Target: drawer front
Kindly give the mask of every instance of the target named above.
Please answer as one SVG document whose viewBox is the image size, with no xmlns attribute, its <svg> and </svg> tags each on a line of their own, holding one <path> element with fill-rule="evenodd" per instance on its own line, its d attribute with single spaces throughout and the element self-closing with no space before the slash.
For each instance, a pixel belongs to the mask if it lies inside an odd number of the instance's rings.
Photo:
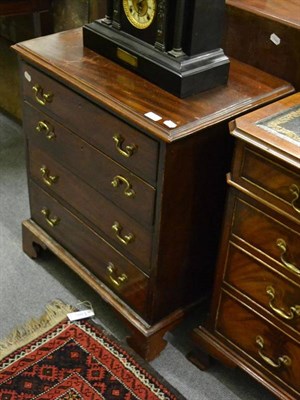
<svg viewBox="0 0 300 400">
<path fill-rule="evenodd" d="M 30 103 L 44 112 L 51 115 L 68 128 L 88 142 L 108 155 L 119 163 L 133 171 L 146 180 L 153 184 L 156 180 L 159 148 L 158 142 L 150 138 L 103 109 L 87 100 L 71 90 L 30 66 L 24 63 L 22 67 L 23 77 L 23 91 L 25 99 Z M 34 92 L 33 87 L 39 84 L 39 90 Z"/>
<path fill-rule="evenodd" d="M 148 278 L 132 263 L 128 259 L 124 257 L 104 240 L 59 203 L 32 182 L 30 182 L 30 202 L 32 219 L 48 233 L 52 237 L 81 262 L 98 278 L 102 281 L 130 306 L 141 315 L 145 318 L 147 301 L 148 285 Z"/>
<path fill-rule="evenodd" d="M 287 271 L 291 272 L 299 281 L 300 275 L 300 234 L 284 225 L 274 218 L 263 212 L 251 204 L 239 198 L 236 198 L 232 229 L 232 233 L 252 246 L 264 253 L 267 257 L 271 257 L 275 261 L 283 268 L 282 272 Z"/>
<path fill-rule="evenodd" d="M 271 375 L 273 380 L 286 386 L 295 394 L 300 396 L 300 366 L 299 362 L 300 352 L 300 344 L 289 337 L 248 308 L 234 300 L 229 295 L 224 293 L 222 296 L 218 314 L 217 331 L 227 342 L 229 341 L 234 348 L 242 352 L 243 356 L 248 358 L 250 362 L 263 371 L 268 371 Z"/>
<path fill-rule="evenodd" d="M 46 190 L 56 194 L 87 220 L 102 231 L 107 238 L 116 246 L 142 264 L 142 268 L 145 272 L 149 272 L 150 268 L 150 264 L 152 240 L 152 231 L 146 229 L 95 190 L 50 157 L 37 147 L 32 150 L 29 162 L 29 169 L 31 177 L 41 186 Z"/>
<path fill-rule="evenodd" d="M 225 282 L 238 290 L 248 297 L 265 308 L 265 310 L 282 321 L 288 326 L 300 334 L 300 287 L 293 282 L 286 279 L 258 259 L 232 244 L 229 247 L 229 252 L 227 257 L 225 277 Z"/>
<path fill-rule="evenodd" d="M 239 144 L 238 148 L 241 153 L 236 162 L 238 165 L 234 167 L 233 179 L 253 192 L 263 197 L 270 201 L 279 208 L 283 210 L 295 218 L 300 219 L 300 171 L 296 172 L 277 163 L 254 151 L 243 144 Z"/>
<path fill-rule="evenodd" d="M 24 127 L 29 143 L 30 158 L 34 152 L 34 148 L 38 147 L 48 154 L 91 186 L 135 219 L 149 225 L 153 224 L 155 196 L 155 189 L 151 186 L 92 146 L 87 143 L 53 120 L 41 114 L 38 118 L 32 118 L 27 108 L 24 118 Z M 37 123 L 42 120 L 51 128 L 47 129 L 48 134 L 36 130 Z"/>
</svg>

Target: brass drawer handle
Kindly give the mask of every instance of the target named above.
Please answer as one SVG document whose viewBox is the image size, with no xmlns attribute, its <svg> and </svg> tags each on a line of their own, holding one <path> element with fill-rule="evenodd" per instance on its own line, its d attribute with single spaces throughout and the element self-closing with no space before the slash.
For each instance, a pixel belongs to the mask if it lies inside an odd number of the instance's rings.
<svg viewBox="0 0 300 400">
<path fill-rule="evenodd" d="M 55 216 L 51 218 L 50 217 L 50 210 L 45 207 L 44 206 L 41 210 L 41 212 L 44 216 L 48 224 L 52 227 L 54 227 L 58 225 L 60 221 L 60 219 L 59 218 Z"/>
<path fill-rule="evenodd" d="M 44 94 L 44 90 L 39 84 L 35 84 L 32 88 L 33 92 L 34 92 L 36 101 L 41 105 L 45 106 L 47 103 L 51 103 L 53 99 L 53 95 L 51 92 L 45 93 Z"/>
<path fill-rule="evenodd" d="M 43 132 L 45 133 L 46 138 L 50 140 L 55 139 L 54 129 L 51 125 L 51 124 L 46 121 L 39 121 L 35 129 L 36 129 L 36 131 L 40 133 Z"/>
<path fill-rule="evenodd" d="M 59 177 L 57 176 L 50 175 L 50 172 L 48 168 L 44 165 L 40 168 L 41 175 L 43 180 L 46 185 L 51 186 L 55 183 L 56 183 Z"/>
<path fill-rule="evenodd" d="M 131 157 L 136 150 L 137 150 L 137 146 L 134 144 L 129 145 L 125 146 L 125 150 L 121 148 L 124 141 L 124 139 L 121 135 L 117 134 L 116 133 L 113 137 L 113 140 L 115 143 L 117 151 L 123 156 L 127 158 Z"/>
<path fill-rule="evenodd" d="M 110 279 L 114 285 L 120 287 L 128 278 L 126 274 L 124 273 L 120 275 L 117 275 L 117 273 L 116 268 L 112 262 L 109 262 L 107 267 L 107 271 Z"/>
<path fill-rule="evenodd" d="M 266 292 L 270 298 L 269 305 L 272 310 L 277 314 L 284 319 L 288 320 L 292 320 L 295 316 L 300 316 L 300 305 L 291 306 L 289 311 L 287 312 L 274 306 L 273 301 L 274 303 L 276 293 L 274 288 L 271 286 L 267 286 L 266 291 Z"/>
<path fill-rule="evenodd" d="M 132 188 L 132 186 L 128 180 L 122 176 L 120 175 L 118 175 L 114 177 L 111 183 L 114 188 L 116 188 L 120 186 L 122 184 L 126 185 L 125 186 L 124 192 L 123 192 L 125 196 L 129 197 L 133 197 L 135 196 L 135 192 Z"/>
<path fill-rule="evenodd" d="M 135 237 L 132 233 L 127 234 L 122 237 L 121 234 L 121 233 L 123 229 L 121 225 L 120 225 L 116 220 L 112 226 L 112 229 L 115 233 L 116 236 L 119 241 L 125 245 L 127 245 L 133 241 L 134 241 Z"/>
<path fill-rule="evenodd" d="M 281 252 L 280 259 L 284 267 L 286 268 L 293 273 L 297 275 L 300 275 L 300 270 L 293 264 L 287 261 L 286 261 L 284 257 L 287 252 L 287 245 L 283 238 L 278 238 L 276 242 L 277 247 L 281 250 Z"/>
<path fill-rule="evenodd" d="M 264 349 L 264 340 L 262 336 L 257 336 L 256 339 L 256 344 L 257 344 L 259 348 L 258 353 L 261 358 L 270 366 L 274 368 L 279 368 L 284 365 L 285 366 L 290 366 L 292 363 L 291 358 L 286 355 L 285 355 L 278 357 L 277 361 L 274 361 L 270 358 L 264 354 L 263 354 L 262 350 Z"/>
<path fill-rule="evenodd" d="M 300 204 L 298 207 L 296 204 L 299 199 L 300 195 L 300 191 L 299 187 L 295 184 L 292 184 L 289 188 L 290 191 L 294 197 L 292 201 L 291 200 L 291 204 L 293 208 L 296 212 L 300 213 Z"/>
</svg>

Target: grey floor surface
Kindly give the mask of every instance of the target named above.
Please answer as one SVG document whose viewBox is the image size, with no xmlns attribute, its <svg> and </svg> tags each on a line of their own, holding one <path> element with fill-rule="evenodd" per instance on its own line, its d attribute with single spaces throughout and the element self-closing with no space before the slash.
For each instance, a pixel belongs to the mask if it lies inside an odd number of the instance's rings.
<svg viewBox="0 0 300 400">
<path fill-rule="evenodd" d="M 115 314 L 111 307 L 105 303 L 84 283 L 70 270 L 52 255 L 47 253 L 37 260 L 31 260 L 22 252 L 21 235 L 21 222 L 30 216 L 28 203 L 23 136 L 21 127 L 14 121 L 0 113 L 0 339 L 5 337 L 14 327 L 23 323 L 33 317 L 38 317 L 43 311 L 46 304 L 57 298 L 75 306 L 78 302 L 87 300 L 92 303 L 97 317 L 105 328 L 121 341 L 125 338 L 127 332 L 125 327 Z M 231 370 L 215 361 L 210 369 L 204 372 L 200 371 L 186 359 L 186 354 L 191 350 L 190 331 L 205 317 L 205 313 L 199 309 L 193 312 L 183 323 L 172 332 L 167 334 L 168 345 L 158 358 L 151 363 L 152 367 L 156 370 L 188 400 L 270 400 L 276 398 L 241 370 Z"/>
</svg>

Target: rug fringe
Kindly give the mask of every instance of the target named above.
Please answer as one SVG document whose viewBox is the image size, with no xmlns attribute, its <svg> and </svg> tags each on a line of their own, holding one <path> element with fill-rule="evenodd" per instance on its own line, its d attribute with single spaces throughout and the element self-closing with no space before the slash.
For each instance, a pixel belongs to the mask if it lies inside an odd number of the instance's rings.
<svg viewBox="0 0 300 400">
<path fill-rule="evenodd" d="M 1 360 L 14 351 L 19 348 L 27 344 L 38 337 L 43 334 L 66 318 L 67 314 L 76 310 L 71 306 L 64 303 L 60 300 L 55 300 L 45 306 L 45 311 L 39 319 L 34 318 L 30 320 L 22 326 L 16 327 L 9 335 L 6 339 L 0 341 L 0 360 Z"/>
</svg>

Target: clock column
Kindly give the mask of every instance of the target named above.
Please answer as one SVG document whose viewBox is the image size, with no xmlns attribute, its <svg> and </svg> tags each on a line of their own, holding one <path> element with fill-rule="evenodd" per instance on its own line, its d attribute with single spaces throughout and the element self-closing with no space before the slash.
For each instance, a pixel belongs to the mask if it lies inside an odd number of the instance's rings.
<svg viewBox="0 0 300 400">
<path fill-rule="evenodd" d="M 113 2 L 113 19 L 112 24 L 114 28 L 119 29 L 121 28 L 120 18 L 121 8 L 121 1 L 119 0 L 113 0 L 107 2 L 109 3 Z M 111 5 L 110 6 L 111 8 Z"/>
<path fill-rule="evenodd" d="M 108 25 L 110 25 L 112 24 L 113 12 L 113 0 L 107 0 L 106 3 L 107 3 L 106 8 L 107 9 L 105 17 L 102 21 L 103 22 Z"/>
<path fill-rule="evenodd" d="M 157 6 L 157 33 L 156 40 L 154 46 L 154 47 L 162 52 L 166 51 L 166 19 L 167 15 L 166 8 L 166 0 L 159 0 Z"/>
<path fill-rule="evenodd" d="M 177 3 L 174 27 L 175 25 L 176 29 L 174 33 L 173 44 L 173 49 L 168 53 L 175 57 L 179 57 L 183 55 L 184 55 L 184 53 L 182 49 L 182 42 L 183 28 L 184 22 L 185 4 L 185 0 L 178 0 Z"/>
</svg>

